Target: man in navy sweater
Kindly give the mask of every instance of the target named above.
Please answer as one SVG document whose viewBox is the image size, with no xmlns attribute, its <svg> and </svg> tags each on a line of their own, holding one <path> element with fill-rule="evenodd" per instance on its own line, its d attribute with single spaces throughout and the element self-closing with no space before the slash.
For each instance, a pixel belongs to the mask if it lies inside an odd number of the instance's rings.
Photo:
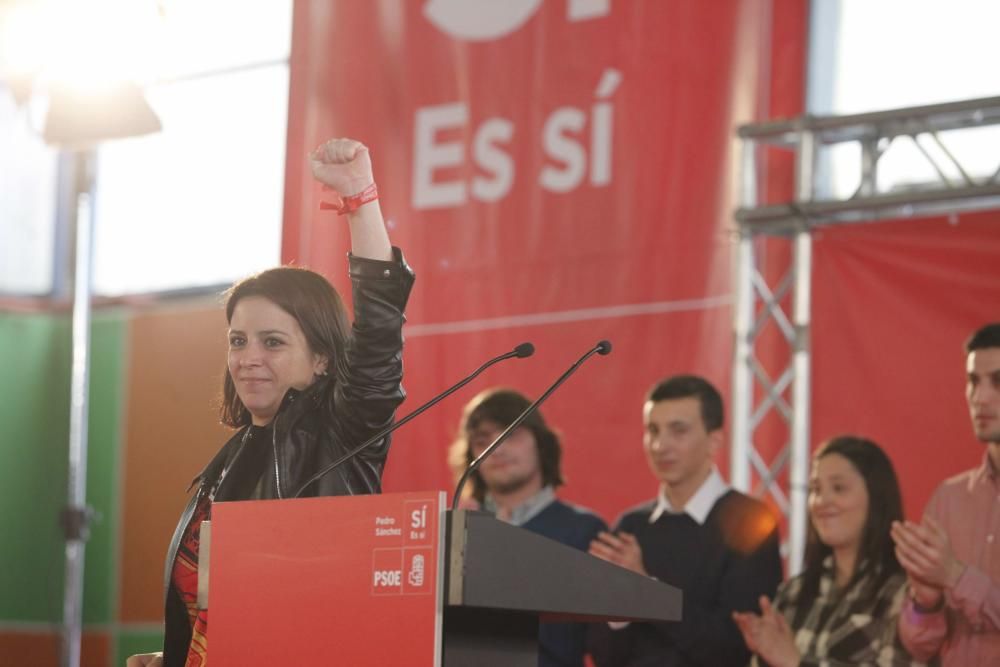
<svg viewBox="0 0 1000 667">
<path fill-rule="evenodd" d="M 489 457 L 471 477 L 472 493 L 466 504 L 494 512 L 497 518 L 581 550 L 586 550 L 599 533 L 607 529 L 606 523 L 593 512 L 557 499 L 554 490 L 564 482 L 560 470 L 561 448 L 559 438 L 547 425 L 541 413 L 536 411 Z M 512 389 L 490 389 L 478 395 L 466 406 L 457 438 L 451 449 L 450 463 L 458 475 L 477 456 L 530 405 L 530 400 Z M 587 626 L 580 623 L 542 623 L 539 634 L 539 667 L 583 667 Z"/>
<path fill-rule="evenodd" d="M 657 497 L 624 513 L 617 523 L 614 533 L 602 532 L 590 547 L 590 553 L 643 575 L 671 584 L 683 591 L 682 621 L 674 623 L 614 623 L 594 625 L 590 641 L 592 654 L 599 667 L 682 666 L 721 667 L 747 665 L 751 655 L 731 617 L 733 611 L 757 609 L 759 595 L 773 596 L 782 577 L 777 521 L 766 505 L 728 487 L 714 466 L 714 455 L 723 445 L 723 405 L 718 391 L 705 379 L 684 374 L 660 381 L 648 394 L 643 407 L 645 453 L 651 472 L 660 484 Z"/>
</svg>

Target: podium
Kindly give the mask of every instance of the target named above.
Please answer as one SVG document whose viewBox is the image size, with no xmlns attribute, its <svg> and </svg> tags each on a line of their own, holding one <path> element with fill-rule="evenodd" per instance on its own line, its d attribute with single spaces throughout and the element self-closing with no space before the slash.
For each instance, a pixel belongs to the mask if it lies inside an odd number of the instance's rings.
<svg viewBox="0 0 1000 667">
<path fill-rule="evenodd" d="M 681 620 L 681 591 L 517 527 L 505 524 L 482 512 L 447 510 L 444 492 L 215 503 L 208 539 L 202 537 L 202 560 L 208 560 L 207 599 L 210 653 L 214 664 L 250 666 L 325 664 L 353 666 L 536 667 L 538 622 L 628 620 L 661 622 Z"/>
</svg>

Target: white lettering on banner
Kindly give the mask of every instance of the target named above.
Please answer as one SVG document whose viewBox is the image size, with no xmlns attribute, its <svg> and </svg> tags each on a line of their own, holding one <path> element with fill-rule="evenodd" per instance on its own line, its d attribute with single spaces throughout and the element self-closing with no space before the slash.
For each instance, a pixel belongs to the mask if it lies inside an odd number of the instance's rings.
<svg viewBox="0 0 1000 667">
<path fill-rule="evenodd" d="M 500 118 L 491 118 L 481 125 L 474 138 L 473 156 L 476 164 L 493 175 L 494 179 L 488 179 L 477 176 L 472 181 L 472 194 L 474 198 L 483 201 L 496 201 L 503 198 L 511 189 L 514 179 L 514 164 L 512 158 L 498 147 L 495 142 L 509 143 L 513 137 L 514 125 L 511 121 Z"/>
<path fill-rule="evenodd" d="M 517 30 L 535 15 L 542 4 L 542 0 L 427 0 L 423 7 L 423 14 L 431 24 L 452 37 L 472 41 L 486 41 L 501 38 Z M 610 11 L 610 0 L 566 0 L 566 19 L 571 22 L 588 20 L 606 16 Z"/>
<path fill-rule="evenodd" d="M 567 5 L 567 19 L 572 22 L 592 19 L 606 16 L 610 11 L 610 4 L 611 0 L 568 0 Z"/>
<path fill-rule="evenodd" d="M 573 190 L 582 180 L 586 164 L 586 152 L 579 142 L 573 140 L 567 133 L 581 133 L 587 120 L 584 112 L 579 109 L 571 107 L 562 107 L 551 114 L 545 124 L 542 135 L 544 148 L 547 155 L 566 166 L 560 169 L 550 166 L 544 167 L 539 176 L 539 183 L 548 190 L 563 193 Z"/>
<path fill-rule="evenodd" d="M 463 180 L 435 181 L 435 170 L 464 167 L 467 148 L 459 139 L 438 143 L 436 137 L 440 130 L 462 131 L 469 122 L 469 108 L 465 103 L 457 102 L 416 109 L 414 124 L 413 204 L 414 209 L 449 208 L 464 204 L 469 196 L 478 201 L 495 202 L 509 194 L 516 176 L 516 166 L 509 152 L 503 149 L 514 139 L 515 124 L 506 118 L 494 117 L 482 121 L 472 135 L 471 157 L 475 165 L 488 176 L 478 174 L 471 178 L 471 188 Z M 608 67 L 603 73 L 594 94 L 599 101 L 591 106 L 589 150 L 583 135 L 589 119 L 584 108 L 569 106 L 556 108 L 544 122 L 541 138 L 543 152 L 554 164 L 546 164 L 539 173 L 538 182 L 541 187 L 554 193 L 567 193 L 579 187 L 586 177 L 589 153 L 589 184 L 596 187 L 608 186 L 612 181 L 613 103 L 609 100 L 622 82 L 622 72 Z"/>
<path fill-rule="evenodd" d="M 426 527 L 427 507 L 425 506 L 420 509 L 413 510 L 411 513 L 411 522 L 410 527 L 415 529 L 418 528 L 422 528 Z"/>
<path fill-rule="evenodd" d="M 603 101 L 594 105 L 592 109 L 591 128 L 591 160 L 590 181 L 593 186 L 601 186 L 609 184 L 611 180 L 611 160 L 613 109 L 611 102 Z M 604 71 L 594 95 L 600 100 L 607 100 L 617 89 L 622 80 L 622 73 L 616 69 L 609 68 Z"/>
<path fill-rule="evenodd" d="M 454 207 L 466 201 L 465 185 L 460 181 L 435 183 L 433 177 L 434 171 L 440 168 L 460 166 L 463 162 L 463 145 L 457 141 L 440 144 L 435 143 L 435 135 L 439 130 L 462 127 L 467 123 L 468 108 L 463 102 L 416 109 L 414 130 L 415 134 L 413 182 L 413 208 Z"/>
</svg>

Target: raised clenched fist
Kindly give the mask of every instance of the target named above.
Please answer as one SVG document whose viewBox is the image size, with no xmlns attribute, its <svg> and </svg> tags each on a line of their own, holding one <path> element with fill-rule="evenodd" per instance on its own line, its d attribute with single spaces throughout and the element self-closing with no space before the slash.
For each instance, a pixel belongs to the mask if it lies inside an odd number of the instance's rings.
<svg viewBox="0 0 1000 667">
<path fill-rule="evenodd" d="M 309 156 L 311 168 L 315 178 L 344 197 L 349 197 L 363 191 L 374 182 L 371 160 L 367 147 L 357 141 L 346 138 L 335 138 L 325 142 L 315 149 Z"/>
</svg>

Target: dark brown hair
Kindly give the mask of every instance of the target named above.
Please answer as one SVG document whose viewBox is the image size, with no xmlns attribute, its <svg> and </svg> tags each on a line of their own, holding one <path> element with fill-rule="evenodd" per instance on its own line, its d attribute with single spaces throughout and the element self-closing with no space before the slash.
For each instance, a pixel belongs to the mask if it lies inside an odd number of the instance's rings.
<svg viewBox="0 0 1000 667">
<path fill-rule="evenodd" d="M 975 331 L 966 342 L 965 347 L 966 352 L 970 353 L 977 350 L 996 347 L 1000 347 L 1000 323 L 990 323 Z"/>
<path fill-rule="evenodd" d="M 721 396 L 716 388 L 704 378 L 693 375 L 676 375 L 661 380 L 647 392 L 646 401 L 655 403 L 668 400 L 677 400 L 687 398 L 697 398 L 699 402 L 702 421 L 706 432 L 710 433 L 722 428 L 724 424 L 724 415 L 723 402 Z"/>
<path fill-rule="evenodd" d="M 493 422 L 504 430 L 532 403 L 527 397 L 513 389 L 503 388 L 493 388 L 480 393 L 465 406 L 458 433 L 449 453 L 449 462 L 457 479 L 474 459 L 469 445 L 469 434 L 485 421 Z M 557 487 L 564 483 L 560 467 L 561 446 L 558 434 L 549 427 L 540 411 L 536 410 L 520 425 L 531 430 L 536 442 L 541 470 L 543 485 Z M 471 475 L 472 496 L 482 503 L 487 491 L 485 483 L 478 471 Z"/>
<path fill-rule="evenodd" d="M 329 383 L 330 391 L 344 366 L 344 356 L 350 330 L 346 310 L 341 297 L 324 276 L 307 269 L 292 267 L 282 267 L 267 270 L 238 282 L 226 292 L 226 322 L 231 322 L 235 307 L 242 298 L 256 296 L 266 298 L 296 319 L 302 330 L 311 352 L 326 357 L 328 361 L 328 372 L 335 381 Z M 234 383 L 227 369 L 224 377 L 222 402 L 220 412 L 221 422 L 232 427 L 240 427 L 251 423 L 251 416 L 237 394 Z"/>
<path fill-rule="evenodd" d="M 829 440 L 815 452 L 814 462 L 832 454 L 839 454 L 848 460 L 863 478 L 868 495 L 868 512 L 862 533 L 852 582 L 865 574 L 872 573 L 874 578 L 869 594 L 874 595 L 891 575 L 903 571 L 897 559 L 890 531 L 893 521 L 903 521 L 903 504 L 898 480 L 891 461 L 882 449 L 872 440 L 852 435 L 840 435 Z M 824 561 L 832 552 L 832 548 L 822 543 L 811 519 L 808 525 L 807 541 L 803 574 L 802 599 L 809 600 L 817 595 Z M 865 569 L 860 568 L 865 562 Z"/>
</svg>

